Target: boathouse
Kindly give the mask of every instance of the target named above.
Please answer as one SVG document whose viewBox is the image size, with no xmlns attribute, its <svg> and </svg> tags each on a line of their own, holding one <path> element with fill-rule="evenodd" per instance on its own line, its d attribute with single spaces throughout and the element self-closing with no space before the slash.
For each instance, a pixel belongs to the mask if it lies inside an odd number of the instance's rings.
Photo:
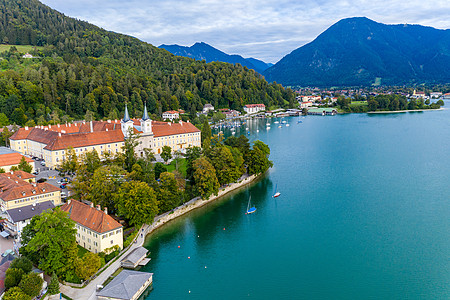
<svg viewBox="0 0 450 300">
<path fill-rule="evenodd" d="M 97 298 L 103 300 L 134 300 L 139 298 L 150 285 L 152 283 L 152 279 L 153 273 L 140 272 L 131 270 L 123 270 L 109 283 L 97 293 Z"/>
<path fill-rule="evenodd" d="M 146 248 L 142 247 L 138 247 L 129 253 L 121 262 L 122 267 L 127 268 L 133 269 L 137 267 L 139 265 L 144 265 L 146 264 L 151 260 L 146 258 L 148 251 Z"/>
<path fill-rule="evenodd" d="M 308 115 L 335 115 L 337 114 L 337 110 L 333 108 L 310 108 L 312 109 L 308 109 Z"/>
</svg>

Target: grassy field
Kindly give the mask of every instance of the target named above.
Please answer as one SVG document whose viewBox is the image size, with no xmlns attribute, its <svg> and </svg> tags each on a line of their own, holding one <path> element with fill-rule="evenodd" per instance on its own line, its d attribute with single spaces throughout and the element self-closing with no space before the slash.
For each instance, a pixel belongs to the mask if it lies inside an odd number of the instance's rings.
<svg viewBox="0 0 450 300">
<path fill-rule="evenodd" d="M 26 45 L 2 45 L 4 44 L 0 45 L 0 52 L 4 52 L 9 50 L 13 46 L 17 48 L 17 50 L 21 53 L 25 53 L 30 52 L 34 50 L 34 48 L 38 49 L 42 49 L 43 47 L 38 46 Z"/>
<path fill-rule="evenodd" d="M 79 258 L 81 258 L 85 255 L 84 254 L 88 252 L 88 250 L 84 248 L 79 245 L 77 245 L 78 250 L 78 254 L 77 252 Z"/>
<path fill-rule="evenodd" d="M 182 158 L 179 163 L 178 167 L 178 171 L 182 173 L 184 177 L 185 175 L 186 177 L 186 159 Z M 174 159 L 169 165 L 166 165 L 168 172 L 171 172 L 176 169 L 176 163 Z"/>
<path fill-rule="evenodd" d="M 369 105 L 367 103 L 367 101 L 352 101 L 350 104 L 350 106 L 354 107 L 357 106 L 365 106 Z"/>
</svg>

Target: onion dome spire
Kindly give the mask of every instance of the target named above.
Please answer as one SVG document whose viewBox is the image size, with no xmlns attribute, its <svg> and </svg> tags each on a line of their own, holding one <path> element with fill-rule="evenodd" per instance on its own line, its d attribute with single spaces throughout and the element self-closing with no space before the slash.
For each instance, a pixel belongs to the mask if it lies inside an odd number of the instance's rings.
<svg viewBox="0 0 450 300">
<path fill-rule="evenodd" d="M 143 115 L 142 120 L 145 121 L 150 119 L 148 115 L 146 104 L 144 106 L 144 111 Z"/>
<path fill-rule="evenodd" d="M 125 111 L 124 115 L 123 122 L 127 122 L 130 121 L 129 112 L 128 114 L 127 104 L 125 104 Z"/>
</svg>

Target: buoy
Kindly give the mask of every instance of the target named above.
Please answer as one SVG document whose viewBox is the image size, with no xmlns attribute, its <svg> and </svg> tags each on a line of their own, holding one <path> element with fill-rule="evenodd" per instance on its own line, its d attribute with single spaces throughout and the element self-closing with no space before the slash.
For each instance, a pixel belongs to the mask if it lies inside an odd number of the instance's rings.
<svg viewBox="0 0 450 300">
<path fill-rule="evenodd" d="M 224 227 L 223 230 L 226 230 Z"/>
<path fill-rule="evenodd" d="M 205 270 L 207 267 L 208 266 L 205 266 Z"/>
<path fill-rule="evenodd" d="M 198 237 L 199 239 L 199 234 Z"/>
<path fill-rule="evenodd" d="M 191 293 L 190 289 L 189 292 L 190 293 Z"/>
<path fill-rule="evenodd" d="M 190 256 L 188 256 L 188 259 L 190 259 Z"/>
<path fill-rule="evenodd" d="M 177 247 L 180 248 L 180 245 Z"/>
</svg>

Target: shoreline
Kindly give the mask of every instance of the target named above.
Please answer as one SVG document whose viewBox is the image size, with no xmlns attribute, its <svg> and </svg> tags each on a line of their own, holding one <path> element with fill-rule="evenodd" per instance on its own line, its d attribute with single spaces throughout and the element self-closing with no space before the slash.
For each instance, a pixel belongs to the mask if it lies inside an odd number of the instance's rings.
<svg viewBox="0 0 450 300">
<path fill-rule="evenodd" d="M 260 177 L 262 174 L 258 175 L 243 175 L 238 181 L 227 186 L 219 190 L 218 194 L 210 196 L 207 200 L 203 200 L 199 197 L 194 198 L 180 206 L 176 207 L 174 210 L 170 211 L 158 216 L 156 216 L 152 224 L 148 225 L 148 226 L 144 232 L 144 242 L 146 237 L 152 233 L 157 229 L 169 222 L 194 210 L 212 202 L 219 199 L 229 193 L 249 184 L 250 184 Z"/>
<path fill-rule="evenodd" d="M 410 110 L 406 110 L 388 111 L 377 111 L 367 112 L 367 114 L 383 114 L 398 113 L 415 112 L 433 111 L 438 111 L 446 109 L 442 107 L 441 108 L 435 109 L 424 109 Z"/>
</svg>

